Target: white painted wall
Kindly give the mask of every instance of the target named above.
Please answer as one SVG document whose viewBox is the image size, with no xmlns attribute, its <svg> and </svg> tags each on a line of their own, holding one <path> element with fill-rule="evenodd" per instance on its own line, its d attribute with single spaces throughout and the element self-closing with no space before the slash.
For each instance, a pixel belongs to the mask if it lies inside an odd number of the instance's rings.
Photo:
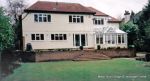
<svg viewBox="0 0 150 81">
<path fill-rule="evenodd" d="M 69 48 L 79 48 L 75 46 L 73 46 L 73 34 L 87 34 L 88 36 L 88 40 L 85 40 L 88 42 L 88 46 L 85 46 L 85 48 L 95 48 L 97 46 L 95 42 L 95 39 L 94 28 L 98 28 L 109 27 L 119 28 L 119 24 L 117 23 L 109 23 L 107 22 L 108 18 L 106 17 L 102 17 L 98 16 L 98 18 L 104 18 L 104 25 L 94 25 L 93 22 L 93 18 L 97 17 L 97 16 L 81 14 L 73 14 L 76 15 L 80 15 L 84 16 L 84 23 L 69 23 L 69 15 L 74 15 L 72 14 L 57 14 L 49 13 L 51 16 L 51 22 L 35 22 L 34 19 L 34 13 L 29 13 L 26 17 L 26 13 L 25 13 L 21 16 L 24 17 L 25 17 L 22 22 L 23 32 L 24 41 L 25 45 L 28 43 L 31 43 L 34 50 L 35 49 L 52 49 Z M 50 40 L 50 35 L 53 34 L 67 34 L 67 40 Z M 31 34 L 44 34 L 44 40 L 31 40 Z M 124 44 L 120 45 L 119 46 L 122 47 L 127 47 L 127 45 L 122 45 Z M 108 47 L 112 45 L 110 45 L 103 45 L 103 47 Z M 25 49 L 27 47 L 25 46 L 24 46 Z M 117 46 L 118 48 L 118 44 Z"/>
<path fill-rule="evenodd" d="M 22 23 L 23 27 L 23 35 L 25 38 L 25 46 L 27 43 L 31 43 L 34 50 L 35 49 L 49 49 L 66 48 L 78 48 L 75 46 L 73 46 L 73 34 L 87 34 L 88 36 L 88 46 L 85 47 L 90 48 L 94 47 L 93 36 L 93 30 L 92 15 L 74 14 L 77 15 L 83 15 L 84 17 L 84 23 L 69 23 L 69 15 L 71 14 L 51 14 L 51 22 L 34 22 L 34 13 L 29 13 L 23 21 Z M 67 40 L 50 40 L 50 35 L 53 34 L 67 34 Z M 35 34 L 33 33 L 38 34 L 44 34 L 44 38 L 46 39 L 38 41 L 36 40 L 31 40 L 31 34 Z M 22 15 L 24 16 L 27 14 Z"/>
<path fill-rule="evenodd" d="M 26 31 L 35 32 L 36 30 L 36 32 L 40 31 L 47 32 L 79 32 L 92 31 L 92 25 L 93 27 L 92 19 L 92 15 L 74 14 L 77 15 L 83 15 L 84 17 L 84 23 L 69 23 L 69 15 L 71 14 L 51 14 L 51 22 L 34 22 L 34 13 L 30 13 L 23 21 L 23 29 L 26 33 Z"/>
</svg>

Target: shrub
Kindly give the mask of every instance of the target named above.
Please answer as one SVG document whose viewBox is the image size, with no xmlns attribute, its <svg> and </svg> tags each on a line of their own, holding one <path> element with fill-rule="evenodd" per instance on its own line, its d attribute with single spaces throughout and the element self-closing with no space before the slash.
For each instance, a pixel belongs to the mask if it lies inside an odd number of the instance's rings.
<svg viewBox="0 0 150 81">
<path fill-rule="evenodd" d="M 119 47 L 115 48 L 118 49 L 122 49 Z"/>
<path fill-rule="evenodd" d="M 31 43 L 27 43 L 26 46 L 26 51 L 32 51 L 32 47 Z"/>
<path fill-rule="evenodd" d="M 145 56 L 145 60 L 148 61 L 150 61 L 150 54 L 146 54 Z"/>
<path fill-rule="evenodd" d="M 83 46 L 80 46 L 79 49 L 82 50 L 83 50 Z"/>
<path fill-rule="evenodd" d="M 97 45 L 97 50 L 100 50 L 101 49 L 100 45 Z"/>
</svg>

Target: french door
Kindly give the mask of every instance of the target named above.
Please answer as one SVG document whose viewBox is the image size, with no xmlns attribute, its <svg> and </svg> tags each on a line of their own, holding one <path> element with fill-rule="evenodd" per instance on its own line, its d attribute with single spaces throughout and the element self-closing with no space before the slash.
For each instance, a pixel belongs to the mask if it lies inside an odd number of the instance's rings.
<svg viewBox="0 0 150 81">
<path fill-rule="evenodd" d="M 73 38 L 74 36 L 74 45 L 77 46 L 86 46 L 87 42 L 86 38 L 87 40 L 87 35 L 85 34 L 74 34 Z"/>
</svg>

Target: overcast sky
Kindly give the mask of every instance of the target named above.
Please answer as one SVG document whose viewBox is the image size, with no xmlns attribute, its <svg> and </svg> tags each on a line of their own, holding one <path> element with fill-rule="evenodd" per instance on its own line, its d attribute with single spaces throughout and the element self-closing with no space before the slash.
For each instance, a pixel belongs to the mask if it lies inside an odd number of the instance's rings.
<svg viewBox="0 0 150 81">
<path fill-rule="evenodd" d="M 142 10 L 142 7 L 143 9 L 146 4 L 147 4 L 148 0 L 26 0 L 29 5 L 30 5 L 36 2 L 37 1 L 46 1 L 61 2 L 68 2 L 75 3 L 79 3 L 85 6 L 90 6 L 99 10 L 109 15 L 116 17 L 123 15 L 125 10 L 129 10 L 130 11 L 132 10 L 136 13 Z M 0 5 L 4 5 L 6 3 L 2 3 L 5 1 L 4 0 L 0 0 Z"/>
</svg>

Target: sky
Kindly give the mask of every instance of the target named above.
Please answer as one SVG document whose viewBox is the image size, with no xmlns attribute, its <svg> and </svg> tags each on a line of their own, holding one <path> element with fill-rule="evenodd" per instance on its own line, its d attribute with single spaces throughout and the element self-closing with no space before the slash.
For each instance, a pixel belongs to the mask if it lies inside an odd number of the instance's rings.
<svg viewBox="0 0 150 81">
<path fill-rule="evenodd" d="M 90 6 L 94 8 L 107 14 L 117 18 L 122 17 L 123 17 L 123 15 L 125 11 L 126 10 L 131 11 L 131 10 L 135 12 L 136 13 L 140 11 L 144 8 L 148 1 L 149 0 L 26 0 L 26 1 L 29 6 L 36 2 L 37 1 L 46 1 L 61 2 L 68 2 L 75 3 L 79 3 L 85 6 Z M 4 3 L 5 0 L 0 0 L 0 5 L 5 5 L 5 1 Z"/>
</svg>

